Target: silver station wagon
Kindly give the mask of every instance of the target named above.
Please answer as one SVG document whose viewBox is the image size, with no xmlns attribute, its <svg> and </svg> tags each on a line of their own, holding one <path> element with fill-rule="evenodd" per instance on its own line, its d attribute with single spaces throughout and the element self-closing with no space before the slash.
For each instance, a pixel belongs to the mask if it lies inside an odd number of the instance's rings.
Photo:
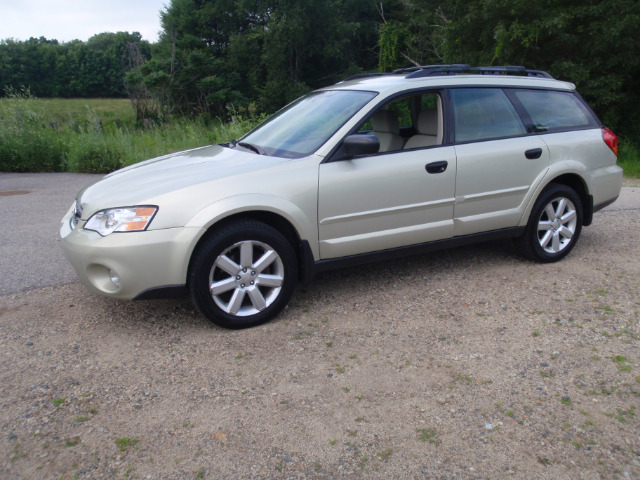
<svg viewBox="0 0 640 480">
<path fill-rule="evenodd" d="M 566 256 L 577 243 L 582 227 L 591 225 L 593 213 L 616 200 L 622 187 L 622 169 L 616 165 L 618 138 L 604 126 L 570 83 L 553 79 L 548 73 L 519 67 L 471 67 L 467 65 L 439 65 L 404 69 L 384 74 L 361 74 L 293 101 L 240 140 L 164 156 L 124 168 L 83 189 L 61 223 L 62 246 L 82 282 L 93 292 L 120 299 L 146 299 L 190 295 L 199 311 L 221 327 L 244 328 L 271 320 L 287 305 L 297 281 L 309 282 L 316 272 L 479 241 L 511 237 L 521 254 L 538 262 L 554 262 Z"/>
</svg>

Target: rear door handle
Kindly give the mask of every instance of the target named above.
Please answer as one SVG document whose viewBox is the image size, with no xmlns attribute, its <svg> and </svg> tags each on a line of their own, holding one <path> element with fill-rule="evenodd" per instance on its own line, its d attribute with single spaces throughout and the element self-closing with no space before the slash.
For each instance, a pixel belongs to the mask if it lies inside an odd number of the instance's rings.
<svg viewBox="0 0 640 480">
<path fill-rule="evenodd" d="M 542 149 L 540 148 L 534 148 L 536 149 L 532 149 L 525 151 L 525 155 L 527 159 L 537 159 L 541 157 L 542 153 Z"/>
<path fill-rule="evenodd" d="M 427 172 L 431 174 L 435 174 L 442 173 L 446 171 L 448 165 L 448 161 L 437 161 L 439 162 L 434 162 L 426 165 L 425 167 Z"/>
</svg>

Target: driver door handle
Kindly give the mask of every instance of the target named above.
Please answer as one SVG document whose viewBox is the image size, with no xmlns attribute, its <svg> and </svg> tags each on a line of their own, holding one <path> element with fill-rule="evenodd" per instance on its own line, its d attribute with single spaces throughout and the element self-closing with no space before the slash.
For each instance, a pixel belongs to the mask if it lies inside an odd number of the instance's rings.
<svg viewBox="0 0 640 480">
<path fill-rule="evenodd" d="M 448 165 L 448 161 L 440 161 L 436 162 L 430 163 L 425 166 L 427 172 L 431 174 L 437 174 L 442 173 L 446 171 Z"/>
<path fill-rule="evenodd" d="M 532 149 L 525 151 L 525 155 L 527 159 L 537 159 L 541 157 L 542 153 L 542 149 L 540 148 L 534 148 L 536 149 Z"/>
</svg>

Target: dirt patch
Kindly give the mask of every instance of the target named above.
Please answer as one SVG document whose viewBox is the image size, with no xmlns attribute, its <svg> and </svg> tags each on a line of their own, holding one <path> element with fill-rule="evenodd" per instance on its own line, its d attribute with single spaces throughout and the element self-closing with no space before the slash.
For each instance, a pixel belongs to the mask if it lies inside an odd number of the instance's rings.
<svg viewBox="0 0 640 480">
<path fill-rule="evenodd" d="M 4 478 L 395 478 L 640 478 L 640 328 L 640 283 L 639 210 L 626 207 L 599 212 L 571 255 L 559 264 L 539 265 L 519 259 L 509 243 L 493 243 L 322 275 L 307 289 L 298 288 L 291 304 L 276 321 L 247 331 L 225 331 L 211 325 L 186 302 L 117 302 L 90 295 L 80 284 L 52 287 L 0 298 L 0 476 Z"/>
</svg>

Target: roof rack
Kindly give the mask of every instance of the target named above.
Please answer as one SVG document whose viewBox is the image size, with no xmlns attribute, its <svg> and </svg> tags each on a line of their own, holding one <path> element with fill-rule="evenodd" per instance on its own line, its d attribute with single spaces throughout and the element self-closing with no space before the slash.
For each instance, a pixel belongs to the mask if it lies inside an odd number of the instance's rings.
<svg viewBox="0 0 640 480">
<path fill-rule="evenodd" d="M 444 65 L 429 65 L 409 67 L 395 70 L 391 72 L 379 73 L 363 73 L 350 76 L 342 81 L 397 74 L 405 74 L 407 79 L 424 77 L 466 74 L 485 75 L 506 75 L 523 76 L 554 79 L 548 72 L 540 70 L 528 69 L 523 66 L 490 66 L 472 67 L 467 64 L 448 64 Z"/>
<path fill-rule="evenodd" d="M 433 76 L 464 74 L 491 75 L 506 75 L 525 76 L 543 78 L 553 78 L 549 73 L 539 70 L 528 69 L 523 66 L 490 66 L 472 67 L 467 64 L 452 64 L 448 65 L 430 65 L 414 67 L 394 71 L 394 73 L 408 73 L 407 78 L 417 78 Z"/>
</svg>

